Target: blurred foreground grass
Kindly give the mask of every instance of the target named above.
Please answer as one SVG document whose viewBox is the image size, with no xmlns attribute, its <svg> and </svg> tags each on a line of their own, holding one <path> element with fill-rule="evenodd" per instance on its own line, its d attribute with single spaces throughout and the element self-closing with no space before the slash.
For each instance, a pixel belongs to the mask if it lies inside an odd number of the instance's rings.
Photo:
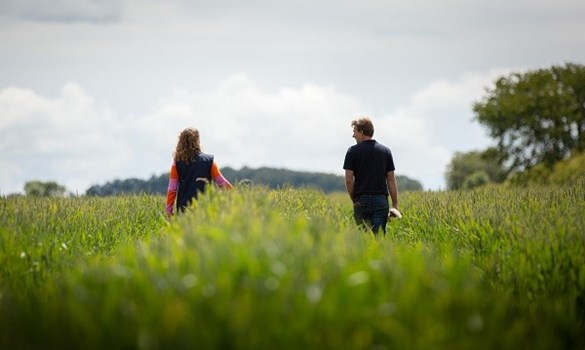
<svg viewBox="0 0 585 350">
<path fill-rule="evenodd" d="M 98 348 L 180 349 L 195 348 L 334 348 L 338 349 L 391 348 L 425 349 L 430 348 L 583 348 L 585 280 L 585 187 L 582 183 L 569 187 L 526 189 L 489 188 L 467 192 L 407 192 L 400 198 L 404 219 L 390 222 L 387 236 L 379 240 L 358 229 L 352 221 L 350 200 L 340 194 L 329 196 L 310 190 L 252 188 L 229 192 L 211 191 L 186 213 L 167 222 L 162 214 L 164 198 L 160 197 L 44 199 L 40 198 L 0 198 L 0 349 Z"/>
</svg>

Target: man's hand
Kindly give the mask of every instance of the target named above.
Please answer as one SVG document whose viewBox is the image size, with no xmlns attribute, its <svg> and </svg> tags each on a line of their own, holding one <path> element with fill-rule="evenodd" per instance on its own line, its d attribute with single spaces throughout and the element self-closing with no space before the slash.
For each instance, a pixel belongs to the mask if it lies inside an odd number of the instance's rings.
<svg viewBox="0 0 585 350">
<path fill-rule="evenodd" d="M 391 217 L 402 218 L 402 214 L 401 213 L 397 208 L 394 207 L 390 209 L 389 212 L 388 216 Z"/>
</svg>

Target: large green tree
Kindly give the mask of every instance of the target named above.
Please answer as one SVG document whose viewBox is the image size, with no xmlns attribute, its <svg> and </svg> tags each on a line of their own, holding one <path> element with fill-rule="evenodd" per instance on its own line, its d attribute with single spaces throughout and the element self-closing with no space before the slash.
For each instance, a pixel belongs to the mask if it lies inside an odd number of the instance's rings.
<svg viewBox="0 0 585 350">
<path fill-rule="evenodd" d="M 477 120 L 489 130 L 489 135 L 497 140 L 497 145 L 501 160 L 509 171 L 522 171 L 530 168 L 539 163 L 551 166 L 558 161 L 565 159 L 573 153 L 585 150 L 585 65 L 568 63 L 563 66 L 552 66 L 551 68 L 534 70 L 521 73 L 513 73 L 508 76 L 500 77 L 495 83 L 495 87 L 487 90 L 487 95 L 479 102 L 474 103 L 473 108 Z"/>
</svg>

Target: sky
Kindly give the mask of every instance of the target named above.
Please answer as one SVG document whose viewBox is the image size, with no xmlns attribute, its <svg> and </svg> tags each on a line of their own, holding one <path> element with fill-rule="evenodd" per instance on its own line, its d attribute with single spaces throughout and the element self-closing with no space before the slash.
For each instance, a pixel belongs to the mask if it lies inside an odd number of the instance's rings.
<svg viewBox="0 0 585 350">
<path fill-rule="evenodd" d="M 145 179 L 168 172 L 179 132 L 186 127 L 198 127 L 204 152 L 213 154 L 220 167 L 270 167 L 343 175 L 343 157 L 353 143 L 351 120 L 369 115 L 375 126 L 374 138 L 392 149 L 397 173 L 418 181 L 428 190 L 445 189 L 445 169 L 455 153 L 482 150 L 496 143 L 473 117 L 472 104 L 481 100 L 497 78 L 510 73 L 585 61 L 585 3 L 581 0 L 300 0 L 292 1 L 234 0 L 0 0 L 0 195 L 22 192 L 27 181 L 56 181 L 74 193 L 83 194 L 90 186 L 130 177 Z"/>
</svg>

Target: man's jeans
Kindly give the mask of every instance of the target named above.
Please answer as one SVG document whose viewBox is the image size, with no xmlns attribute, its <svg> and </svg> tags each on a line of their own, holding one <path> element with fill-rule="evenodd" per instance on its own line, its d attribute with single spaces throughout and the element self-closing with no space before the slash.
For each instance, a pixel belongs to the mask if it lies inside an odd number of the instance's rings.
<svg viewBox="0 0 585 350">
<path fill-rule="evenodd" d="M 377 235 L 381 229 L 385 236 L 389 210 L 389 204 L 387 196 L 383 195 L 361 195 L 354 204 L 354 219 L 358 225 L 363 225 L 372 230 L 375 235 Z"/>
</svg>

